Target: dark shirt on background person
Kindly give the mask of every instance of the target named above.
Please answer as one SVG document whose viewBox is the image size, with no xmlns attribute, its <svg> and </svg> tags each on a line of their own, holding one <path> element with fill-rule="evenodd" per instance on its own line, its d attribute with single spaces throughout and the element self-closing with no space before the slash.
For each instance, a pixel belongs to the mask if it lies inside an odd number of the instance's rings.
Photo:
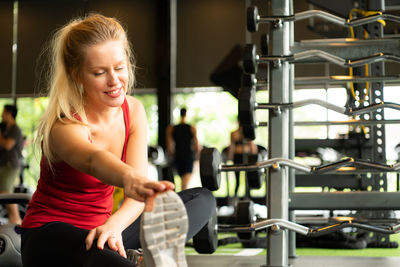
<svg viewBox="0 0 400 267">
<path fill-rule="evenodd" d="M 183 107 L 180 112 L 181 118 L 180 123 L 176 125 L 172 125 L 167 128 L 167 155 L 172 159 L 174 168 L 175 168 L 182 181 L 182 190 L 189 188 L 192 176 L 194 162 L 200 149 L 199 148 L 196 129 L 195 127 L 191 125 L 186 123 L 186 114 L 187 110 Z"/>
</svg>

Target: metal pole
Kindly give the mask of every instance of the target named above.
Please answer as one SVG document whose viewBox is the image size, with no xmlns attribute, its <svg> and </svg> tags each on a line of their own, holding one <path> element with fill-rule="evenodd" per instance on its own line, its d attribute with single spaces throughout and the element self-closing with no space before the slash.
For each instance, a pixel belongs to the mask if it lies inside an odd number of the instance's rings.
<svg viewBox="0 0 400 267">
<path fill-rule="evenodd" d="M 289 172 L 287 167 L 281 167 L 279 170 L 269 169 L 267 188 L 268 219 L 288 219 L 288 187 Z M 287 108 L 280 113 L 269 112 L 269 158 L 273 158 L 277 157 L 288 158 L 289 154 L 289 114 Z M 269 101 L 275 103 L 285 103 L 289 102 L 290 72 L 290 67 L 288 62 L 282 62 L 276 61 L 271 63 L 270 72 L 271 89 L 269 93 Z M 288 266 L 288 230 L 269 229 L 267 236 L 267 266 Z M 270 32 L 271 36 L 272 52 L 273 55 L 290 55 L 290 25 L 286 23 L 272 24 Z M 290 9 L 289 0 L 271 0 L 271 6 L 272 16 L 286 16 L 290 15 Z"/>
<path fill-rule="evenodd" d="M 15 106 L 16 104 L 16 95 L 17 75 L 17 58 L 18 38 L 18 0 L 16 0 L 15 2 L 14 0 L 13 11 L 13 34 L 12 55 L 12 70 L 11 91 L 11 96 Z"/>
<path fill-rule="evenodd" d="M 294 126 L 293 110 L 292 108 L 289 112 L 289 159 L 294 160 L 295 152 Z M 288 241 L 288 252 L 289 258 L 296 258 L 296 232 L 290 231 Z M 295 77 L 294 64 L 290 64 L 289 68 L 289 76 L 290 74 L 289 83 L 289 102 L 293 104 L 294 85 Z M 294 192 L 295 188 L 295 170 L 291 168 L 289 170 L 289 192 Z M 289 44 L 291 48 L 294 43 L 294 22 L 289 22 L 289 29 L 290 33 L 289 35 L 290 39 Z M 289 211 L 289 220 L 293 222 L 296 220 L 294 210 Z M 289 5 L 289 11 L 291 14 L 294 13 L 293 2 L 294 1 L 290 1 Z"/>
</svg>

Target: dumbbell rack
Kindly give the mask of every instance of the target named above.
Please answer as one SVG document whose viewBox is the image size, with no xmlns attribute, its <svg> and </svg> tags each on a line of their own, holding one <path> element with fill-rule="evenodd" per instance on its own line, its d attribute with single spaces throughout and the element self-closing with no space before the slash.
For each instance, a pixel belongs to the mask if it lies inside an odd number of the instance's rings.
<svg viewBox="0 0 400 267">
<path fill-rule="evenodd" d="M 261 18 L 260 21 L 266 22 L 270 23 L 270 42 L 269 40 L 270 53 L 276 58 L 264 58 L 264 60 L 270 62 L 269 73 L 269 101 L 272 103 L 292 103 L 293 99 L 294 83 L 294 68 L 293 64 L 296 60 L 293 56 L 294 52 L 306 54 L 313 56 L 319 53 L 314 54 L 306 51 L 292 51 L 301 48 L 294 45 L 294 20 L 296 20 L 296 15 L 294 15 L 293 0 L 271 0 L 269 5 L 272 15 L 268 18 Z M 290 203 L 289 191 L 294 191 L 294 182 L 295 178 L 294 169 L 286 166 L 281 166 L 278 168 L 269 168 L 267 179 L 267 195 L 268 217 L 269 220 L 277 219 L 287 221 L 294 221 L 293 213 L 289 213 L 289 201 Z M 268 123 L 268 128 L 269 138 L 268 143 L 269 159 L 276 158 L 293 159 L 295 146 L 294 141 L 294 123 L 292 113 L 292 109 L 279 109 L 279 112 L 269 112 Z M 293 256 L 295 247 L 294 242 L 289 242 L 288 231 L 273 227 L 268 228 L 267 239 L 267 253 L 266 266 L 270 267 L 277 266 L 285 267 L 290 266 L 288 262 L 289 256 Z M 308 16 L 320 16 L 322 12 L 310 11 L 308 12 L 303 12 L 301 17 L 298 13 L 297 19 L 303 19 Z M 364 23 L 376 22 L 379 16 L 357 21 L 357 23 Z M 325 19 L 333 22 L 337 17 L 325 14 Z M 342 24 L 346 27 L 350 24 L 343 20 L 336 20 L 337 24 Z M 384 18 L 395 21 L 400 21 L 397 17 L 387 16 Z M 321 58 L 327 60 L 331 59 L 335 60 L 338 58 L 329 56 Z"/>
</svg>

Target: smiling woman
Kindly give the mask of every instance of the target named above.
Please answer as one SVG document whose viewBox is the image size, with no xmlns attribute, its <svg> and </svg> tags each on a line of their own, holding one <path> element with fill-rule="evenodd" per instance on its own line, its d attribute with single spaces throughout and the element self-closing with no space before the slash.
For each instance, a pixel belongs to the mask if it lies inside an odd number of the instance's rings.
<svg viewBox="0 0 400 267">
<path fill-rule="evenodd" d="M 86 55 L 80 75 L 76 79 L 77 81 L 84 89 L 85 98 L 91 101 L 103 103 L 114 107 L 122 106 L 128 82 L 128 71 L 126 54 L 124 50 L 121 41 L 108 41 L 106 42 L 86 48 Z M 90 104 L 86 101 L 86 110 Z"/>
<path fill-rule="evenodd" d="M 181 266 L 186 266 L 183 249 L 186 240 L 194 236 L 210 218 L 215 208 L 215 200 L 210 191 L 202 188 L 194 188 L 177 194 L 173 192 L 174 185 L 166 181 L 153 181 L 148 178 L 147 153 L 147 121 L 143 106 L 139 100 L 128 94 L 134 82 L 134 63 L 125 31 L 116 19 L 96 14 L 69 22 L 56 33 L 52 52 L 53 58 L 49 84 L 49 105 L 39 125 L 37 142 L 42 149 L 42 155 L 38 185 L 30 203 L 22 224 L 22 258 L 24 266 L 132 266 L 132 262 L 128 260 L 125 249 L 144 248 L 144 261 L 149 261 L 151 266 L 167 266 L 158 259 L 175 262 Z M 165 253 L 163 247 L 151 250 L 145 245 L 156 242 L 152 238 L 154 223 L 159 221 L 159 211 L 165 203 L 175 202 L 173 210 L 164 211 L 167 215 L 161 216 L 165 224 L 177 226 L 167 230 L 156 226 L 157 236 L 165 236 L 164 248 L 172 248 Z M 112 215 L 114 185 L 123 188 L 125 197 L 119 209 Z"/>
</svg>

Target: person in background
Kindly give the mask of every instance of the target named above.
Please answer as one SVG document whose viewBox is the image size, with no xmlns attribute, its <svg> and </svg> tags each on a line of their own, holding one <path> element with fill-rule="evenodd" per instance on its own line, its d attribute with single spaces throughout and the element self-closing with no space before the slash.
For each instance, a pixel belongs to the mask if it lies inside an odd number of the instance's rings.
<svg viewBox="0 0 400 267">
<path fill-rule="evenodd" d="M 173 165 L 176 170 L 178 174 L 181 178 L 182 190 L 189 188 L 192 176 L 194 162 L 198 156 L 200 149 L 197 137 L 197 132 L 195 127 L 187 123 L 186 120 L 187 108 L 181 108 L 180 113 L 180 120 L 179 124 L 175 125 L 171 125 L 167 128 L 166 139 L 166 151 L 168 156 L 172 159 Z"/>
<path fill-rule="evenodd" d="M 258 151 L 257 145 L 251 140 L 245 140 L 243 133 L 243 129 L 239 122 L 239 127 L 235 130 L 231 132 L 230 137 L 230 145 L 228 149 L 228 157 L 227 155 L 228 160 L 232 160 L 236 164 L 249 163 L 245 158 L 253 155 L 257 155 Z M 236 179 L 235 192 L 235 196 L 237 196 L 238 191 L 240 183 L 240 172 L 235 172 Z"/>
<path fill-rule="evenodd" d="M 13 187 L 17 178 L 19 175 L 21 167 L 22 152 L 23 146 L 23 136 L 21 131 L 16 122 L 16 117 L 18 111 L 16 105 L 5 105 L 3 110 L 0 137 L 0 193 L 13 193 Z M 21 224 L 22 221 L 19 212 L 17 204 L 9 204 L 5 205 L 8 215 L 9 223 L 14 224 Z"/>
<path fill-rule="evenodd" d="M 166 181 L 154 181 L 148 178 L 147 135 L 147 122 L 144 108 L 140 101 L 129 94 L 134 84 L 134 59 L 126 32 L 117 19 L 106 17 L 100 14 L 90 14 L 85 17 L 74 19 L 55 32 L 51 49 L 51 64 L 48 77 L 49 104 L 39 124 L 36 142 L 42 151 L 38 184 L 29 204 L 21 226 L 21 240 L 22 262 L 24 267 L 39 266 L 97 267 L 108 266 L 133 266 L 129 250 L 143 248 L 143 263 L 148 267 L 187 266 L 184 251 L 185 242 L 196 234 L 207 222 L 215 209 L 216 203 L 210 191 L 204 188 L 195 188 L 175 193 L 173 184 Z M 112 214 L 114 185 L 123 188 L 125 197 L 118 210 Z"/>
</svg>

